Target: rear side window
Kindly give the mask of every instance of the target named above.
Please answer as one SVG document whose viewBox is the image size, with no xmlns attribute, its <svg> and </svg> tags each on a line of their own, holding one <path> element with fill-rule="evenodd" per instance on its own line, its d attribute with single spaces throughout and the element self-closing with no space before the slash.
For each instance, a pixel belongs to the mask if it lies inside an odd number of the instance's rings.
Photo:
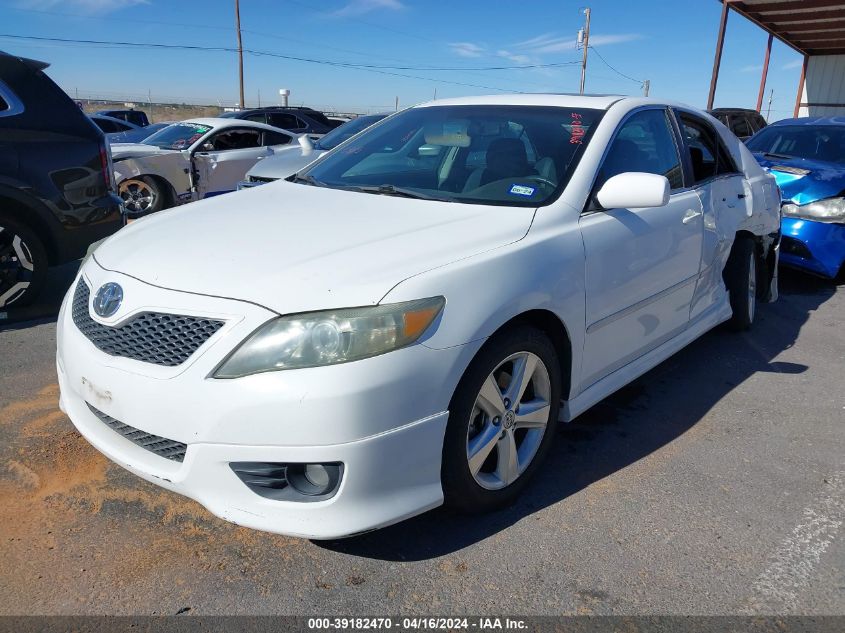
<svg viewBox="0 0 845 633">
<path fill-rule="evenodd" d="M 0 113 L 9 109 L 9 106 L 5 99 L 0 94 Z"/>
<path fill-rule="evenodd" d="M 683 177 L 678 150 L 665 110 L 643 110 L 633 115 L 623 123 L 609 149 L 599 173 L 597 187 L 601 187 L 605 181 L 614 176 L 626 172 L 643 172 L 666 176 L 672 189 L 683 188 Z"/>
<path fill-rule="evenodd" d="M 694 184 L 697 184 L 719 175 L 737 173 L 738 169 L 731 156 L 721 139 L 712 127 L 705 120 L 688 113 L 679 113 L 682 131 L 692 167 Z"/>
<path fill-rule="evenodd" d="M 287 135 L 281 133 L 269 131 L 264 131 L 264 145 L 267 146 L 280 145 L 287 144 L 291 142 L 291 137 Z"/>
<path fill-rule="evenodd" d="M 298 129 L 301 127 L 299 119 L 293 115 L 288 113 L 269 113 L 267 122 L 272 126 L 287 130 L 293 130 Z"/>
<path fill-rule="evenodd" d="M 730 126 L 735 135 L 741 138 L 747 137 L 753 135 L 753 130 L 744 116 L 736 115 L 732 117 L 732 125 Z"/>
</svg>

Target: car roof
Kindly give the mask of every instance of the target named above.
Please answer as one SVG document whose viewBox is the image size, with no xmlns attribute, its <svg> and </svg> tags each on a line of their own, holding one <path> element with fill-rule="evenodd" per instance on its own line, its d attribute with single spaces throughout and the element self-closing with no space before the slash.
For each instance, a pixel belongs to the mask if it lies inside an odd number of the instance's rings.
<svg viewBox="0 0 845 633">
<path fill-rule="evenodd" d="M 831 126 L 845 125 L 845 117 L 839 116 L 831 116 L 829 117 L 806 117 L 790 119 L 784 119 L 770 124 L 770 126 L 782 126 L 786 125 L 803 126 Z"/>
<path fill-rule="evenodd" d="M 518 93 L 520 94 L 507 94 L 452 98 L 436 100 L 423 103 L 413 107 L 476 105 L 561 106 L 600 109 L 606 110 L 615 103 L 627 97 L 620 95 L 587 95 L 546 93 L 540 94 Z"/>
<path fill-rule="evenodd" d="M 131 126 L 133 128 L 137 128 L 141 127 L 129 121 L 128 121 L 100 113 L 92 113 L 87 115 L 93 119 L 103 120 Z"/>
<path fill-rule="evenodd" d="M 204 125 L 219 129 L 230 127 L 250 127 L 277 132 L 281 132 L 290 136 L 297 136 L 291 132 L 265 124 L 248 120 L 218 117 L 201 117 L 186 120 L 179 122 L 182 123 Z"/>
<path fill-rule="evenodd" d="M 756 109 L 747 108 L 731 107 L 723 107 L 721 108 L 715 108 L 707 111 L 713 113 L 731 113 L 754 114 L 760 114 Z"/>
</svg>

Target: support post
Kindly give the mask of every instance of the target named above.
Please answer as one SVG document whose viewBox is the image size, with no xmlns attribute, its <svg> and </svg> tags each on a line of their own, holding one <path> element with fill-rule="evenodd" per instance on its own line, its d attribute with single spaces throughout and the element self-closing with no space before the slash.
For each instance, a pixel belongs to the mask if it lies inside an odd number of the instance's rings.
<svg viewBox="0 0 845 633">
<path fill-rule="evenodd" d="M 579 94 L 583 95 L 585 89 L 586 73 L 588 53 L 590 29 L 591 13 L 591 8 L 584 8 L 585 19 L 585 23 L 583 43 L 583 54 L 581 74 Z"/>
<path fill-rule="evenodd" d="M 713 108 L 714 101 L 719 72 L 729 10 L 729 4 L 730 0 L 722 0 L 723 3 L 715 55 L 707 104 L 708 111 Z"/>
<path fill-rule="evenodd" d="M 765 90 L 770 59 L 771 50 L 773 39 L 773 34 L 769 33 L 764 61 L 764 62 L 759 89 L 756 110 L 757 108 L 758 113 L 761 112 Z"/>
<path fill-rule="evenodd" d="M 236 27 L 237 33 L 238 54 L 239 72 L 239 95 L 240 99 L 239 103 L 241 109 L 245 109 L 244 85 L 243 76 L 243 56 L 242 41 L 239 6 L 239 0 L 235 0 Z"/>
<path fill-rule="evenodd" d="M 805 85 L 806 75 L 808 64 L 809 56 L 805 54 L 801 70 L 798 89 L 793 116 L 793 118 L 798 118 Z"/>
</svg>

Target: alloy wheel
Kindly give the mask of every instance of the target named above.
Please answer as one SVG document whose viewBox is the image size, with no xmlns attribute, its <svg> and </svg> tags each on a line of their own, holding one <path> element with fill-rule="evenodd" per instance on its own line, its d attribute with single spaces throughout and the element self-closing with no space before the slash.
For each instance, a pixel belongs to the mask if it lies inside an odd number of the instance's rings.
<svg viewBox="0 0 845 633">
<path fill-rule="evenodd" d="M 467 435 L 466 452 L 470 472 L 477 483 L 486 490 L 497 490 L 509 486 L 523 474 L 536 455 L 546 431 L 551 408 L 551 386 L 548 369 L 538 356 L 529 352 L 518 352 L 503 360 L 484 381 L 471 412 Z"/>
<path fill-rule="evenodd" d="M 139 214 L 154 208 L 156 200 L 156 193 L 148 183 L 142 180 L 136 179 L 129 179 L 121 182 L 119 186 L 119 195 L 123 199 L 127 212 L 134 214 Z"/>
<path fill-rule="evenodd" d="M 34 271 L 34 259 L 30 249 L 21 236 L 4 227 L 0 227 L 0 309 L 10 305 L 22 297 L 30 285 Z"/>
</svg>

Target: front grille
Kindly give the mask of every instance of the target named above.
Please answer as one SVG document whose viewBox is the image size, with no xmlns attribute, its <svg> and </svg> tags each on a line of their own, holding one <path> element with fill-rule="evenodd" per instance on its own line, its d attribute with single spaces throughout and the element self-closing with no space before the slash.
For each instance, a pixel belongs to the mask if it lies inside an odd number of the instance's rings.
<svg viewBox="0 0 845 633">
<path fill-rule="evenodd" d="M 140 313 L 122 325 L 113 327 L 98 323 L 90 317 L 89 308 L 90 290 L 81 277 L 74 293 L 72 308 L 72 319 L 79 330 L 100 350 L 110 355 L 128 358 L 164 366 L 178 366 L 186 360 L 224 325 L 223 321 L 189 316 L 149 312 Z"/>
<path fill-rule="evenodd" d="M 252 183 L 264 184 L 265 183 L 274 182 L 278 178 L 263 177 L 259 176 L 249 176 L 248 181 Z"/>
<path fill-rule="evenodd" d="M 187 448 L 186 444 L 148 433 L 125 424 L 93 407 L 90 403 L 86 403 L 88 407 L 103 423 L 116 432 L 141 447 L 164 458 L 178 462 L 183 462 Z"/>
</svg>

